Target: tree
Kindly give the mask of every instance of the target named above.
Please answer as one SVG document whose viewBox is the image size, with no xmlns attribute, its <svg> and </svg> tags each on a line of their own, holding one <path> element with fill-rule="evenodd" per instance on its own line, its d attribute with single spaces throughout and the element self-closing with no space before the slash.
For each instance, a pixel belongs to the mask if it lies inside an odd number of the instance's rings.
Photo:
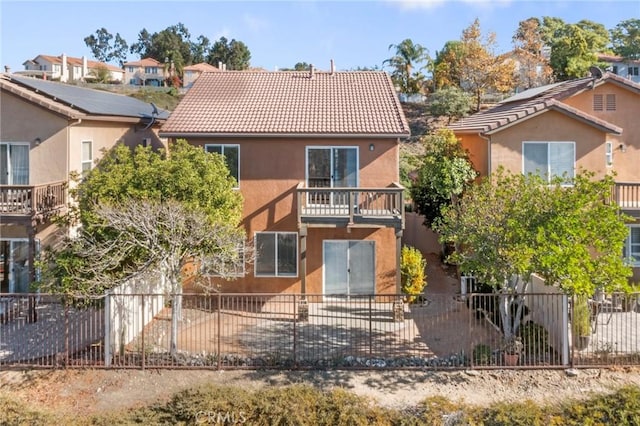
<svg viewBox="0 0 640 426">
<path fill-rule="evenodd" d="M 111 74 L 109 70 L 106 66 L 102 65 L 97 65 L 90 73 L 91 75 L 95 77 L 95 81 L 99 83 L 108 83 L 111 79 Z"/>
<path fill-rule="evenodd" d="M 210 44 L 210 40 L 206 37 L 202 35 L 197 37 L 197 42 L 192 42 L 191 47 L 192 63 L 202 63 L 206 61 L 206 57 L 211 47 Z"/>
<path fill-rule="evenodd" d="M 582 20 L 575 24 L 565 24 L 561 19 L 544 17 L 543 22 L 543 31 L 545 42 L 551 47 L 550 64 L 557 80 L 565 80 L 584 77 L 588 75 L 589 67 L 596 65 L 605 66 L 605 63 L 598 63 L 597 54 L 606 51 L 609 43 L 609 34 L 603 25 L 587 20 Z"/>
<path fill-rule="evenodd" d="M 463 52 L 462 42 L 458 40 L 447 41 L 444 46 L 442 51 L 437 51 L 435 59 L 433 63 L 433 74 L 434 86 L 436 90 L 447 87 L 461 87 L 461 71 Z"/>
<path fill-rule="evenodd" d="M 126 59 L 128 46 L 125 40 L 121 37 L 119 33 L 116 33 L 114 42 L 111 45 L 111 41 L 115 37 L 104 27 L 95 31 L 95 35 L 91 35 L 84 38 L 84 42 L 91 50 L 93 55 L 98 61 L 105 62 L 110 62 L 116 59 L 121 67 Z"/>
<path fill-rule="evenodd" d="M 215 42 L 209 52 L 207 59 L 208 63 L 216 66 L 220 63 L 224 64 L 229 70 L 244 70 L 249 68 L 251 56 L 249 49 L 243 42 L 234 40 L 228 41 L 226 37 L 222 37 L 217 41 Z"/>
<path fill-rule="evenodd" d="M 76 191 L 79 209 L 74 212 L 82 224 L 78 238 L 66 239 L 61 246 L 51 251 L 49 260 L 52 267 L 46 273 L 42 288 L 67 295 L 97 295 L 137 275 L 159 270 L 168 280 L 173 298 L 173 330 L 177 332 L 177 322 L 180 317 L 182 283 L 185 277 L 184 265 L 195 261 L 214 269 L 223 277 L 230 268 L 220 266 L 233 262 L 244 262 L 242 252 L 244 233 L 238 226 L 241 218 L 242 199 L 221 155 L 208 153 L 181 140 L 171 146 L 170 156 L 138 146 L 134 152 L 120 144 L 106 154 L 98 166 L 86 176 Z M 175 333 L 172 333 L 172 352 L 175 352 Z"/>
<path fill-rule="evenodd" d="M 395 85 L 399 88 L 400 92 L 407 94 L 417 94 L 424 91 L 425 76 L 421 71 L 426 65 L 430 61 L 427 49 L 419 44 L 414 44 L 411 39 L 406 39 L 397 45 L 391 44 L 388 49 L 395 49 L 395 55 L 382 63 L 387 64 L 393 69 L 391 77 Z M 420 64 L 425 64 L 421 68 Z"/>
<path fill-rule="evenodd" d="M 477 175 L 469 159 L 468 154 L 463 148 L 453 132 L 447 129 L 441 129 L 434 134 L 426 136 L 421 140 L 426 151 L 418 171 L 417 179 L 411 186 L 411 196 L 416 204 L 418 212 L 425 217 L 425 225 L 432 226 L 441 216 L 443 207 L 451 205 L 453 197 L 461 195 Z"/>
<path fill-rule="evenodd" d="M 435 116 L 447 116 L 449 124 L 453 118 L 457 119 L 466 116 L 472 108 L 472 101 L 471 97 L 458 87 L 450 86 L 438 90 L 430 96 L 429 109 L 431 114 Z"/>
<path fill-rule="evenodd" d="M 531 18 L 521 21 L 513 37 L 514 50 L 519 63 L 518 75 L 519 85 L 527 89 L 544 85 L 552 82 L 553 71 L 549 64 L 548 60 L 543 53 L 544 44 L 544 37 L 539 19 L 535 18 Z"/>
<path fill-rule="evenodd" d="M 614 29 L 610 30 L 611 40 L 613 51 L 618 55 L 628 59 L 636 60 L 640 59 L 640 19 L 635 18 L 623 21 L 616 25 Z"/>
<path fill-rule="evenodd" d="M 297 62 L 294 66 L 293 68 L 282 68 L 279 70 L 284 71 L 308 71 L 310 67 L 312 65 L 305 62 Z"/>
<path fill-rule="evenodd" d="M 608 202 L 614 182 L 610 175 L 600 180 L 593 180 L 593 174 L 579 173 L 572 182 L 573 186 L 566 186 L 566 178 L 560 177 L 553 179 L 551 184 L 536 175 L 510 174 L 500 170 L 467 190 L 457 202 L 446 210 L 436 227 L 443 241 L 455 243 L 457 249 L 449 259 L 458 265 L 462 273 L 475 275 L 480 281 L 492 287 L 499 295 L 499 310 L 504 336 L 508 341 L 516 335 L 522 317 L 523 301 L 521 294 L 525 292 L 531 275 L 535 273 L 542 277 L 547 285 L 555 286 L 570 295 L 592 295 L 597 287 L 610 291 L 631 290 L 627 278 L 632 273 L 620 255 L 627 232 L 619 207 Z"/>
<path fill-rule="evenodd" d="M 495 34 L 490 32 L 483 40 L 479 20 L 477 19 L 470 26 L 463 31 L 461 40 L 462 44 L 463 57 L 460 71 L 462 88 L 473 93 L 476 101 L 476 110 L 480 109 L 482 97 L 489 89 L 502 93 L 512 90 L 515 84 L 514 64 L 510 61 L 504 61 L 493 53 L 496 40 Z"/>
</svg>

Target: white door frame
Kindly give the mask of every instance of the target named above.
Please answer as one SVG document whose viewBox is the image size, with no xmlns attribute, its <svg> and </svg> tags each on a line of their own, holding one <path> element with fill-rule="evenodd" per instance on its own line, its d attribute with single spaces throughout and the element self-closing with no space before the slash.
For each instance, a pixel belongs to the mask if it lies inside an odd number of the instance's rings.
<svg viewBox="0 0 640 426">
<path fill-rule="evenodd" d="M 371 243 L 373 247 L 371 267 L 372 267 L 373 287 L 373 293 L 375 293 L 377 285 L 376 280 L 376 242 L 372 240 L 337 239 L 327 239 L 322 241 L 322 254 L 323 258 L 322 265 L 322 292 L 325 299 L 332 298 L 332 295 L 324 296 L 326 293 L 326 275 L 327 277 L 326 268 L 326 252 L 325 248 L 327 243 L 344 243 L 348 244 L 352 242 L 364 242 Z M 348 281 L 347 284 L 347 292 L 346 294 L 347 298 L 351 298 L 350 286 Z M 349 249 L 347 249 L 347 256 L 349 256 Z M 347 264 L 350 262 L 347 259 Z M 352 295 L 357 297 L 357 294 Z"/>
</svg>

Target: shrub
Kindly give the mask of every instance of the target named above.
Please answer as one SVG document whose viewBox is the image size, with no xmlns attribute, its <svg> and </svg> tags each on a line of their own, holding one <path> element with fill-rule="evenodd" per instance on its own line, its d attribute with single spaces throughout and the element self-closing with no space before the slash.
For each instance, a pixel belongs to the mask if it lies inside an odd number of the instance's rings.
<svg viewBox="0 0 640 426">
<path fill-rule="evenodd" d="M 530 357 L 541 356 L 547 353 L 549 349 L 549 334 L 545 327 L 539 324 L 532 322 L 528 322 L 519 327 L 519 334 L 524 347 L 524 352 Z"/>
<path fill-rule="evenodd" d="M 474 347 L 473 352 L 473 360 L 475 365 L 486 365 L 490 364 L 492 351 L 489 345 L 483 344 L 479 344 Z"/>
<path fill-rule="evenodd" d="M 413 247 L 403 246 L 401 253 L 401 283 L 403 293 L 407 295 L 407 301 L 410 303 L 415 301 L 418 295 L 422 294 L 424 289 L 427 284 L 425 271 L 426 267 L 426 261 L 419 250 Z"/>
</svg>

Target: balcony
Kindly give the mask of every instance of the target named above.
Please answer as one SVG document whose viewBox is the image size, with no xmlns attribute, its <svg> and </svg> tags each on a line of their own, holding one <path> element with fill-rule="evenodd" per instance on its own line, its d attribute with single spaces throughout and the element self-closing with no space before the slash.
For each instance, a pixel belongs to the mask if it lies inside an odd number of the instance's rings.
<svg viewBox="0 0 640 426">
<path fill-rule="evenodd" d="M 298 224 L 313 227 L 361 227 L 370 228 L 393 227 L 401 230 L 404 226 L 404 216 L 403 187 L 396 182 L 385 188 L 327 188 L 323 187 L 307 188 L 302 181 L 296 189 Z"/>
<path fill-rule="evenodd" d="M 613 199 L 622 210 L 640 210 L 640 182 L 616 182 L 613 191 Z"/>
<path fill-rule="evenodd" d="M 0 185 L 0 215 L 26 219 L 46 219 L 62 210 L 67 205 L 67 193 L 66 191 L 67 183 L 64 181 L 50 183 L 32 186 L 22 185 Z"/>
</svg>

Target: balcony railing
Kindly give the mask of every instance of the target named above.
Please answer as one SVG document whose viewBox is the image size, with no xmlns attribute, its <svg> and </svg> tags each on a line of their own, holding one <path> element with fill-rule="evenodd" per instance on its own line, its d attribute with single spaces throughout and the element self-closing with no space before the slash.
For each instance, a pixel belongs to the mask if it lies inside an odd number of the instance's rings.
<svg viewBox="0 0 640 426">
<path fill-rule="evenodd" d="M 66 206 L 67 201 L 66 182 L 61 181 L 46 184 L 30 186 L 24 185 L 0 185 L 0 214 L 4 215 L 25 216 L 33 217 L 50 215 L 60 210 Z"/>
<path fill-rule="evenodd" d="M 625 210 L 640 210 L 640 182 L 616 182 L 613 191 L 613 199 L 621 209 Z"/>
<path fill-rule="evenodd" d="M 296 189 L 297 199 L 298 223 L 335 226 L 342 224 L 349 226 L 387 226 L 404 227 L 403 187 L 396 182 L 385 188 L 330 188 L 322 187 L 308 188 L 301 182 Z"/>
</svg>

